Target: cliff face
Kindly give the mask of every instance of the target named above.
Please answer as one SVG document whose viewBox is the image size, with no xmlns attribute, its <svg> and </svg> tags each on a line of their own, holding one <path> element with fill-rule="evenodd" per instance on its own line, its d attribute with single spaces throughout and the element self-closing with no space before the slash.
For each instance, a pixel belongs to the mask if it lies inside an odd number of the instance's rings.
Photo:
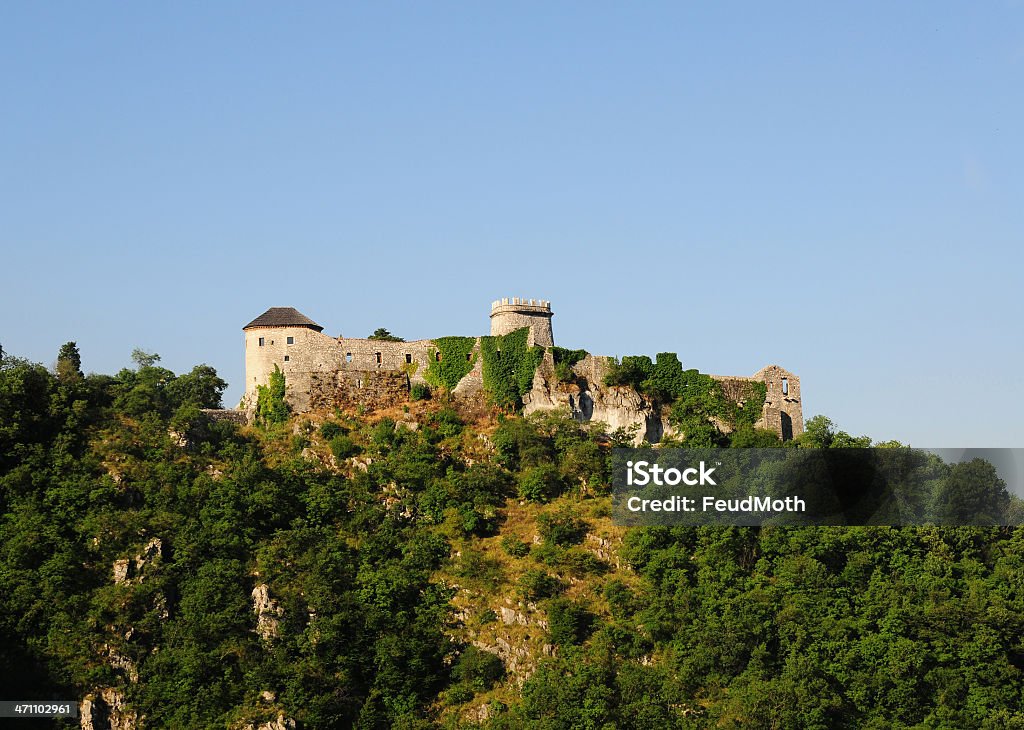
<svg viewBox="0 0 1024 730">
<path fill-rule="evenodd" d="M 556 377 L 553 359 L 549 351 L 535 374 L 531 391 L 524 396 L 524 415 L 545 410 L 569 411 L 574 419 L 583 422 L 601 422 L 607 424 L 609 432 L 635 430 L 634 443 L 639 444 L 645 440 L 651 443 L 659 441 L 668 427 L 655 403 L 630 387 L 603 385 L 608 371 L 609 358 L 589 355 L 572 367 L 575 382 L 562 382 Z"/>
</svg>

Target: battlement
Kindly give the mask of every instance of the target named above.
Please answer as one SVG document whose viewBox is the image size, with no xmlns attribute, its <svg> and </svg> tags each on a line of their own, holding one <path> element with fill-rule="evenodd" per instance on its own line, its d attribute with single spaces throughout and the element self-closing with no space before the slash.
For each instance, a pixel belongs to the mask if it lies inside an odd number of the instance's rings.
<svg viewBox="0 0 1024 730">
<path fill-rule="evenodd" d="M 490 315 L 491 323 L 491 335 L 504 335 L 524 327 L 530 329 L 529 344 L 549 347 L 554 345 L 551 321 L 553 314 L 550 301 L 545 300 L 514 297 L 493 301 Z"/>
<path fill-rule="evenodd" d="M 505 298 L 492 302 L 491 313 L 492 318 L 495 314 L 506 312 L 528 312 L 542 314 L 547 313 L 551 313 L 551 306 L 550 301 L 537 299 L 529 299 L 514 297 L 512 298 Z"/>
</svg>

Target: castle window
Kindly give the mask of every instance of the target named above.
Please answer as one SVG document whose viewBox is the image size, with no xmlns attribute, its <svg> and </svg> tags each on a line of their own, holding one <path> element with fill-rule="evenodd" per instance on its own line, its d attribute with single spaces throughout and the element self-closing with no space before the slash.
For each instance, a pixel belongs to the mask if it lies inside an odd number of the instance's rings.
<svg viewBox="0 0 1024 730">
<path fill-rule="evenodd" d="M 408 365 L 412 363 L 412 355 L 408 353 L 405 356 L 405 361 Z"/>
<path fill-rule="evenodd" d="M 788 378 L 782 378 L 782 391 L 783 395 L 788 395 L 789 391 L 788 382 Z"/>
<path fill-rule="evenodd" d="M 347 363 L 351 363 L 353 358 L 353 357 L 351 352 L 347 352 L 345 358 Z"/>
<path fill-rule="evenodd" d="M 292 336 L 288 336 L 286 341 L 288 345 L 293 344 L 294 344 L 294 337 Z"/>
<path fill-rule="evenodd" d="M 258 341 L 258 346 L 260 346 L 261 347 L 265 345 L 265 339 L 262 337 L 260 337 Z"/>
<path fill-rule="evenodd" d="M 284 356 L 284 361 L 287 362 L 291 361 L 290 360 L 290 357 L 287 355 Z"/>
<path fill-rule="evenodd" d="M 382 353 L 380 352 L 376 352 L 375 355 L 376 363 L 379 367 L 380 366 L 382 362 Z"/>
</svg>

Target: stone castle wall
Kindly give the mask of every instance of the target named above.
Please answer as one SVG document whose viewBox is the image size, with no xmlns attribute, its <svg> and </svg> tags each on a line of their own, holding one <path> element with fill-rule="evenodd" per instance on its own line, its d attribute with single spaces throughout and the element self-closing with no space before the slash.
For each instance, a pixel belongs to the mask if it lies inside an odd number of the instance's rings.
<svg viewBox="0 0 1024 730">
<path fill-rule="evenodd" d="M 285 375 L 287 401 L 294 411 L 303 412 L 315 407 L 313 393 L 318 392 L 317 400 L 323 400 L 323 386 L 337 374 L 398 372 L 406 381 L 406 394 L 410 383 L 424 383 L 423 376 L 435 351 L 433 340 L 394 342 L 347 338 L 333 338 L 305 327 L 258 327 L 246 330 L 246 385 L 245 406 L 251 408 L 255 403 L 257 386 L 266 384 L 276 364 Z M 338 384 L 361 382 L 359 378 L 337 380 Z M 361 398 L 353 396 L 353 402 L 360 402 Z"/>
<path fill-rule="evenodd" d="M 538 345 L 551 348 L 554 344 L 551 320 L 553 315 L 549 301 L 543 300 L 511 298 L 493 301 L 490 315 L 492 336 L 504 335 L 527 326 L 530 330 L 528 346 Z"/>
<path fill-rule="evenodd" d="M 255 407 L 257 386 L 266 385 L 276 365 L 285 375 L 286 399 L 295 413 L 324 407 L 387 407 L 407 401 L 410 385 L 423 383 L 430 361 L 439 355 L 434 340 L 395 342 L 329 336 L 305 326 L 255 326 L 245 329 L 246 365 L 246 391 L 241 407 L 250 411 Z M 567 406 L 576 419 L 604 421 L 614 428 L 636 424 L 641 438 L 656 442 L 667 427 L 642 396 L 602 386 L 608 358 L 589 355 L 572 369 L 590 386 L 579 392 L 559 392 L 549 351 L 535 377 L 533 390 L 524 398 L 525 412 Z M 764 382 L 767 391 L 762 416 L 755 426 L 772 430 L 786 441 L 804 432 L 799 377 L 776 365 L 768 365 L 751 376 L 715 376 L 727 397 L 739 401 L 745 396 L 750 382 Z M 530 327 L 530 345 L 553 346 L 550 302 L 540 300 L 507 299 L 494 302 L 491 313 L 491 335 L 502 335 L 523 327 Z M 453 396 L 465 400 L 479 400 L 482 394 L 481 357 L 477 357 L 473 370 L 454 388 Z M 474 352 L 479 353 L 479 339 Z"/>
</svg>

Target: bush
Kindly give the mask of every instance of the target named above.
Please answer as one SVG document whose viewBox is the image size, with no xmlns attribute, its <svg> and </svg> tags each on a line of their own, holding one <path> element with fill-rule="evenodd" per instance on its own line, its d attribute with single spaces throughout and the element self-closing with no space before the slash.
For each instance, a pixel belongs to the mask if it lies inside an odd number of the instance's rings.
<svg viewBox="0 0 1024 730">
<path fill-rule="evenodd" d="M 561 581 L 555 576 L 550 575 L 544 570 L 535 569 L 526 572 L 519 580 L 519 592 L 524 599 L 533 601 L 551 597 L 561 592 L 563 587 Z"/>
<path fill-rule="evenodd" d="M 518 493 L 520 498 L 528 501 L 544 503 L 557 496 L 561 493 L 563 485 L 557 468 L 550 464 L 536 467 L 527 470 L 520 476 Z"/>
<path fill-rule="evenodd" d="M 466 648 L 453 666 L 453 676 L 456 681 L 471 687 L 478 691 L 487 690 L 504 676 L 504 666 L 500 658 L 491 653 L 471 645 Z"/>
<path fill-rule="evenodd" d="M 603 593 L 608 603 L 612 616 L 618 619 L 626 618 L 637 610 L 636 598 L 633 592 L 626 583 L 618 579 L 613 579 L 606 584 Z"/>
<path fill-rule="evenodd" d="M 337 422 L 327 421 L 320 426 L 319 433 L 322 438 L 329 441 L 339 434 L 343 433 L 343 429 Z"/>
<path fill-rule="evenodd" d="M 594 616 L 580 605 L 567 599 L 558 598 L 549 601 L 546 607 L 549 623 L 549 632 L 553 642 L 562 645 L 573 645 L 582 643 L 588 636 L 594 621 Z"/>
<path fill-rule="evenodd" d="M 346 435 L 339 433 L 332 438 L 329 443 L 331 451 L 335 458 L 339 461 L 353 456 L 359 452 L 359 447 Z"/>
<path fill-rule="evenodd" d="M 505 535 L 501 541 L 501 546 L 506 553 L 513 557 L 524 557 L 530 553 L 530 545 L 511 535 Z"/>
<path fill-rule="evenodd" d="M 462 684 L 458 684 L 441 693 L 443 701 L 446 705 L 452 705 L 463 704 L 473 699 L 475 693 L 469 686 Z"/>
<path fill-rule="evenodd" d="M 581 542 L 587 531 L 589 526 L 585 521 L 579 518 L 571 508 L 565 508 L 555 513 L 546 513 L 539 515 L 537 519 L 540 536 L 548 543 L 562 546 L 577 544 Z"/>
<path fill-rule="evenodd" d="M 412 385 L 410 389 L 410 400 L 414 401 L 429 400 L 431 397 L 431 390 L 429 386 L 425 384 L 418 383 Z"/>
</svg>

